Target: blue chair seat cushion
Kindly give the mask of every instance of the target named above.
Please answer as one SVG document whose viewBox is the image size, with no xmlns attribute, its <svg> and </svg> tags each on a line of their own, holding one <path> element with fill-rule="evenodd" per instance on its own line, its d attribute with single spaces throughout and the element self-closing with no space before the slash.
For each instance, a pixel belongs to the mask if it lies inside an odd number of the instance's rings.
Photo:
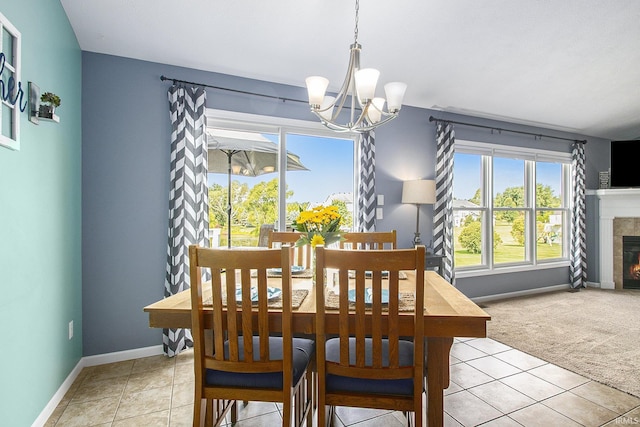
<svg viewBox="0 0 640 427">
<path fill-rule="evenodd" d="M 205 379 L 207 385 L 227 387 L 250 388 L 282 389 L 283 385 L 283 372 L 256 373 L 241 373 L 207 369 Z M 315 341 L 302 338 L 293 338 L 293 379 L 294 383 L 298 382 L 305 371 L 308 367 L 309 363 L 315 352 Z M 283 360 L 283 354 L 282 337 L 269 337 L 269 352 L 271 360 Z M 259 341 L 258 337 L 253 337 L 254 356 L 254 360 L 259 360 Z M 239 350 L 241 355 L 245 352 L 242 338 L 239 343 Z M 228 359 L 228 343 L 225 343 L 225 359 Z"/>
<path fill-rule="evenodd" d="M 409 396 L 413 395 L 413 379 L 399 379 L 395 380 L 383 379 L 369 379 L 341 376 L 328 374 L 326 378 L 326 390 L 329 392 L 344 392 L 391 395 L 396 395 Z M 403 340 L 399 340 L 399 366 L 413 366 L 414 347 L 412 342 Z M 339 338 L 333 338 L 326 341 L 326 360 L 337 363 L 340 359 L 340 343 Z M 371 339 L 365 339 L 365 362 L 367 366 L 372 366 L 372 343 Z M 388 340 L 383 340 L 382 352 L 383 356 L 383 366 L 388 366 Z M 355 365 L 355 338 L 350 338 L 349 342 L 350 350 L 350 363 Z"/>
</svg>

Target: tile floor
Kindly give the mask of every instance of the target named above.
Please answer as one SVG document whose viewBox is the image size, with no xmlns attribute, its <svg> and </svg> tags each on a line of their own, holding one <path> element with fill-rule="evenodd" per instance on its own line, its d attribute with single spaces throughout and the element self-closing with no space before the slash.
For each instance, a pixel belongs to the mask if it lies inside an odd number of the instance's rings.
<svg viewBox="0 0 640 427">
<path fill-rule="evenodd" d="M 451 385 L 445 392 L 445 426 L 457 427 L 462 426 L 597 426 L 640 425 L 640 399 L 590 380 L 490 339 L 456 339 L 451 351 Z M 48 421 L 46 426 L 192 426 L 193 381 L 192 351 L 187 351 L 174 358 L 158 356 L 85 368 Z M 378 426 L 391 427 L 407 425 L 400 412 L 344 408 L 337 408 L 334 426 Z M 280 407 L 276 404 L 252 402 L 245 407 L 240 406 L 238 427 L 281 425 Z"/>
</svg>

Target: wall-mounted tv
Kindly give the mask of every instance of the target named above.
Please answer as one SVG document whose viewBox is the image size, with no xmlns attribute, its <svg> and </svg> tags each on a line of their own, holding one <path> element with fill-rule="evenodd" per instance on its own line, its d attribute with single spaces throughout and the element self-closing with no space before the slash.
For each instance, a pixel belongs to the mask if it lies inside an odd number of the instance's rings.
<svg viewBox="0 0 640 427">
<path fill-rule="evenodd" d="M 640 160 L 640 140 L 628 140 L 624 141 L 611 141 L 610 174 L 610 184 L 612 188 L 621 188 L 640 187 L 640 171 L 636 169 L 638 160 Z"/>
</svg>

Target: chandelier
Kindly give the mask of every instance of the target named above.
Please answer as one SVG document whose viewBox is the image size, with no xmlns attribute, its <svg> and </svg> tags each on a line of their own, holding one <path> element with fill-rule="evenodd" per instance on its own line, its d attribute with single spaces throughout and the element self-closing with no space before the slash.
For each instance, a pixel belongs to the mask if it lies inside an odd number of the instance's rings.
<svg viewBox="0 0 640 427">
<path fill-rule="evenodd" d="M 355 19 L 354 42 L 350 47 L 350 57 L 348 69 L 341 89 L 335 97 L 324 96 L 330 80 L 320 76 L 311 76 L 305 79 L 311 110 L 327 128 L 340 132 L 365 132 L 396 118 L 401 108 L 407 85 L 401 82 L 388 82 L 384 87 L 386 98 L 375 97 L 375 91 L 379 74 L 378 70 L 370 68 L 360 69 L 360 56 L 361 46 L 358 41 L 359 0 L 355 1 Z M 345 124 L 339 124 L 337 120 L 348 99 L 350 97 L 349 116 L 349 122 Z M 385 101 L 387 105 L 387 111 L 384 110 Z M 355 110 L 360 110 L 359 115 Z"/>
</svg>

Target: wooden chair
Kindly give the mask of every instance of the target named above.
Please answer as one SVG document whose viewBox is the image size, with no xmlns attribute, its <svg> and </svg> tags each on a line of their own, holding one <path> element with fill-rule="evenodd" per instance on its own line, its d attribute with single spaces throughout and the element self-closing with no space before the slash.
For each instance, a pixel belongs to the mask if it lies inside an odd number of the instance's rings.
<svg viewBox="0 0 640 427">
<path fill-rule="evenodd" d="M 358 249 L 396 249 L 397 245 L 396 230 L 385 232 L 352 232 L 344 233 L 343 236 L 344 240 L 340 241 L 340 248 L 347 249 L 345 248 Z"/>
<path fill-rule="evenodd" d="M 312 379 L 315 351 L 313 340 L 292 337 L 290 248 L 286 246 L 280 249 L 211 249 L 189 246 L 192 314 L 192 331 L 194 346 L 195 392 L 193 426 L 220 425 L 225 422 L 225 415 L 231 407 L 232 422 L 236 417 L 236 400 L 283 402 L 283 426 L 290 426 L 292 417 L 296 427 L 301 426 L 305 419 L 308 427 L 312 425 L 312 409 L 315 405 Z M 282 268 L 282 310 L 268 309 L 267 268 Z M 209 269 L 212 277 L 210 282 L 203 283 L 203 269 Z M 212 310 L 204 311 L 205 300 L 211 294 Z M 241 295 L 236 296 L 237 288 L 241 288 Z M 253 300 L 257 292 L 257 304 Z"/>
<path fill-rule="evenodd" d="M 316 354 L 318 389 L 318 427 L 326 422 L 326 405 L 330 405 L 329 420 L 332 420 L 333 406 L 363 407 L 404 411 L 408 417 L 414 413 L 414 426 L 423 426 L 422 394 L 424 389 L 424 321 L 423 317 L 424 301 L 424 245 L 410 249 L 380 250 L 359 250 L 331 249 L 318 246 L 316 250 L 316 276 L 321 278 L 316 287 Z M 337 337 L 327 337 L 328 316 L 336 317 L 336 311 L 326 312 L 325 298 L 329 288 L 325 287 L 323 271 L 326 267 L 337 270 L 333 286 L 338 288 L 339 300 L 338 319 L 331 322 L 339 328 Z M 414 312 L 399 313 L 399 270 L 414 270 L 416 274 Z M 400 316 L 411 316 L 413 323 L 413 335 L 408 339 L 399 338 L 397 324 Z M 385 292 L 388 297 L 388 304 L 383 304 Z M 355 279 L 350 275 L 348 271 L 355 271 Z M 355 302 L 350 309 L 351 298 Z"/>
<path fill-rule="evenodd" d="M 289 232 L 275 231 L 270 231 L 268 237 L 268 247 L 273 248 L 288 244 L 292 247 L 293 253 L 292 259 L 293 265 L 302 266 L 306 269 L 310 269 L 312 264 L 311 259 L 312 254 L 310 245 L 305 245 L 301 247 L 293 247 L 303 233 L 293 231 Z"/>
<path fill-rule="evenodd" d="M 274 230 L 274 225 L 272 224 L 262 224 L 259 230 L 259 234 L 257 246 L 262 247 L 269 247 L 268 245 L 269 233 Z"/>
</svg>

